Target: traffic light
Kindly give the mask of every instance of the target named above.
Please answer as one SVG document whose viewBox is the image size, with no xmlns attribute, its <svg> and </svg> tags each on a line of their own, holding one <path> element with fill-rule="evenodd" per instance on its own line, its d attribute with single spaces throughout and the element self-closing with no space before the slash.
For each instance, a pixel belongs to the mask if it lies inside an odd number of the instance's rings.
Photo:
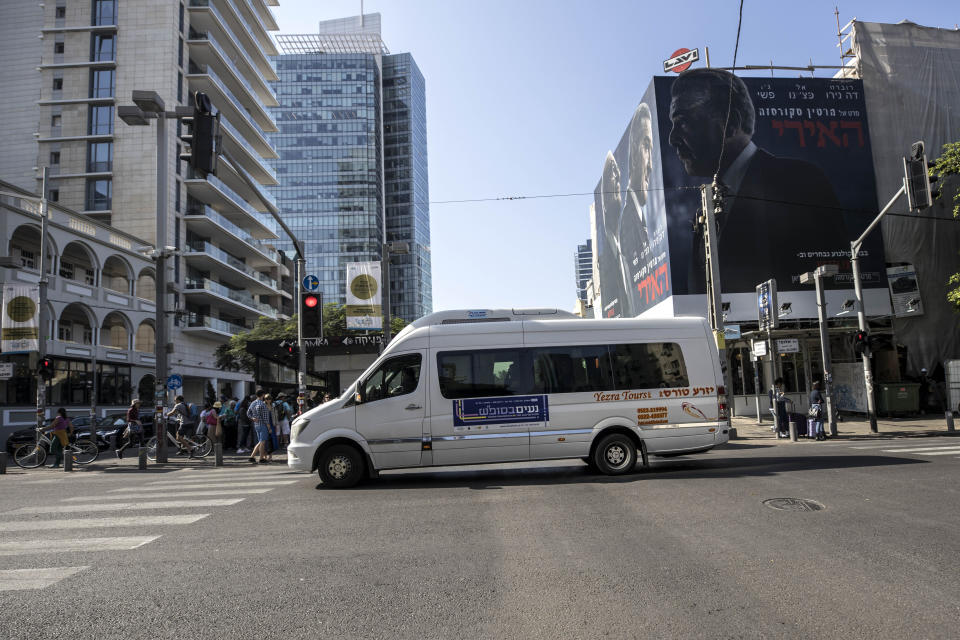
<svg viewBox="0 0 960 640">
<path fill-rule="evenodd" d="M 303 293 L 301 298 L 300 311 L 302 322 L 302 326 L 303 338 L 307 339 L 318 338 L 322 337 L 322 300 L 320 294 L 312 293 Z"/>
<path fill-rule="evenodd" d="M 189 127 L 189 133 L 182 135 L 181 139 L 189 145 L 189 151 L 181 153 L 180 159 L 187 160 L 191 168 L 203 177 L 210 173 L 215 173 L 219 148 L 219 112 L 215 116 L 212 112 L 213 106 L 208 96 L 204 93 L 199 92 L 194 95 L 193 115 L 181 118 L 182 122 Z"/>
<path fill-rule="evenodd" d="M 284 340 L 286 341 L 281 341 L 279 345 L 286 355 L 292 357 L 298 355 L 298 349 L 297 342 L 293 341 L 288 341 Z"/>
<path fill-rule="evenodd" d="M 854 341 L 854 350 L 857 355 L 870 355 L 870 338 L 867 331 L 859 331 L 855 334 Z"/>
<path fill-rule="evenodd" d="M 38 369 L 37 374 L 44 380 L 49 381 L 54 376 L 54 367 L 52 359 L 44 357 L 46 358 L 41 358 L 38 364 Z"/>
<path fill-rule="evenodd" d="M 929 165 L 924 150 L 924 144 L 921 140 L 911 145 L 911 154 L 909 158 L 904 158 L 904 182 L 909 208 L 913 210 L 920 210 L 932 206 L 933 194 L 929 183 L 937 181 L 935 176 L 932 180 L 929 174 Z"/>
</svg>

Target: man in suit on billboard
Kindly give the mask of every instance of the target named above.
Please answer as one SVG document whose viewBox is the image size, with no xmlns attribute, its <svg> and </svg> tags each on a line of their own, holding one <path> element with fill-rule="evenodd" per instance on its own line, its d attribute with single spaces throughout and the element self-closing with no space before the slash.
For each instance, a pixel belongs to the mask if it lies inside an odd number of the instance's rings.
<svg viewBox="0 0 960 640">
<path fill-rule="evenodd" d="M 820 168 L 803 160 L 778 157 L 759 147 L 752 141 L 756 116 L 753 103 L 744 82 L 732 73 L 712 68 L 697 68 L 680 74 L 671 87 L 670 117 L 672 124 L 669 140 L 688 175 L 710 179 L 715 175 L 727 192 L 722 213 L 718 220 L 721 281 L 724 291 L 753 291 L 756 283 L 772 277 L 789 283 L 793 277 L 816 266 L 816 262 L 807 257 L 810 252 L 827 251 L 843 245 L 847 235 L 838 201 L 830 181 Z M 690 270 L 690 291 L 704 291 L 704 269 L 696 266 Z M 703 264 L 702 237 L 693 248 L 694 264 Z"/>
<path fill-rule="evenodd" d="M 649 257 L 648 222 L 644 211 L 652 170 L 653 145 L 651 111 L 645 103 L 640 103 L 636 110 L 629 127 L 629 164 L 628 183 L 620 220 L 619 239 L 625 282 L 625 296 L 624 315 L 630 317 L 638 315 L 643 307 L 640 294 L 637 288 L 638 280 L 635 276 Z"/>
<path fill-rule="evenodd" d="M 622 206 L 620 169 L 612 153 L 608 152 L 605 159 L 599 193 L 600 220 L 597 246 L 600 275 L 600 293 L 603 310 L 602 317 L 624 317 L 624 306 L 625 296 L 624 277 L 618 233 Z"/>
</svg>

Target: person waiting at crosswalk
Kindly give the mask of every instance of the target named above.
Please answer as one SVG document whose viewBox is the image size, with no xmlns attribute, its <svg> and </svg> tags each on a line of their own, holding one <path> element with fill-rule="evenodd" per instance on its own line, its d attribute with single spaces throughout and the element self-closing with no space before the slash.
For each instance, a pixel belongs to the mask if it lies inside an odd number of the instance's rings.
<svg viewBox="0 0 960 640">
<path fill-rule="evenodd" d="M 259 464 L 267 464 L 267 447 L 269 446 L 271 418 L 271 412 L 264 400 L 264 390 L 257 390 L 256 395 L 256 399 L 252 402 L 247 410 L 247 415 L 253 423 L 257 438 L 257 443 L 250 455 L 249 462 L 256 463 L 259 455 Z"/>
<path fill-rule="evenodd" d="M 68 445 L 69 441 L 69 437 L 73 435 L 74 428 L 72 422 L 67 416 L 65 408 L 59 408 L 57 411 L 57 416 L 51 425 L 44 430 L 52 432 L 52 442 L 50 450 L 55 457 L 54 461 L 49 467 L 54 468 L 59 467 L 63 461 L 64 455 L 64 450 Z"/>
</svg>

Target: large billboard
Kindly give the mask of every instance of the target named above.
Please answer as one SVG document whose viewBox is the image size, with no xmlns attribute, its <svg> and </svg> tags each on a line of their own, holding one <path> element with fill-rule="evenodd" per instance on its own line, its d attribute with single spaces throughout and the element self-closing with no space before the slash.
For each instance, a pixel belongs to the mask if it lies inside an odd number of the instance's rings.
<svg viewBox="0 0 960 640">
<path fill-rule="evenodd" d="M 753 294 L 758 283 L 774 278 L 780 293 L 812 291 L 809 286 L 800 284 L 798 276 L 823 264 L 838 264 L 841 273 L 826 288 L 853 289 L 848 247 L 878 212 L 873 167 L 862 86 L 859 81 L 825 79 L 740 78 L 721 70 L 700 68 L 672 77 L 654 77 L 616 150 L 607 155 L 595 196 L 600 291 L 604 317 L 637 316 L 672 296 L 694 296 L 705 293 L 704 237 L 694 227 L 701 204 L 699 186 L 717 177 L 726 194 L 717 226 L 721 285 L 724 294 Z M 866 288 L 886 288 L 881 236 L 877 232 L 867 239 L 861 252 L 862 285 Z"/>
</svg>

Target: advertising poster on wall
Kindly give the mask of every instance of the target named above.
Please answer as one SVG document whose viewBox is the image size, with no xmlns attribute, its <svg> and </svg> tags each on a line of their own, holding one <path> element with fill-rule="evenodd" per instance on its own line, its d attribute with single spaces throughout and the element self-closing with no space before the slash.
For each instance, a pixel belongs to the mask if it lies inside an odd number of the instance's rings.
<svg viewBox="0 0 960 640">
<path fill-rule="evenodd" d="M 39 287 L 35 285 L 25 285 L 5 284 L 3 288 L 2 305 L 2 318 L 0 350 L 4 353 L 39 351 Z"/>
<path fill-rule="evenodd" d="M 382 329 L 381 282 L 381 263 L 377 261 L 347 263 L 346 320 L 347 329 L 355 330 Z"/>
<path fill-rule="evenodd" d="M 603 162 L 601 181 L 595 190 L 593 234 L 603 318 L 618 317 L 635 317 L 669 296 L 671 292 L 666 213 L 663 196 L 659 149 L 660 133 L 655 123 L 656 109 L 654 87 L 652 84 L 636 108 L 625 132 L 615 150 L 609 152 Z"/>
<path fill-rule="evenodd" d="M 861 82 L 820 78 L 742 78 L 718 69 L 696 68 L 675 76 L 654 78 L 635 111 L 617 147 L 606 155 L 594 199 L 597 262 L 603 317 L 638 316 L 673 295 L 693 295 L 706 293 L 703 237 L 693 229 L 701 203 L 700 186 L 717 178 L 726 194 L 718 221 L 718 250 L 723 293 L 753 293 L 758 283 L 776 278 L 780 292 L 811 290 L 799 282 L 799 275 L 824 264 L 837 264 L 841 273 L 824 283 L 828 289 L 853 289 L 849 244 L 878 213 L 871 147 Z M 870 235 L 861 250 L 862 285 L 867 290 L 887 287 L 880 233 Z"/>
<path fill-rule="evenodd" d="M 862 82 L 819 78 L 781 78 L 739 77 L 719 69 L 697 68 L 673 78 L 655 77 L 656 97 L 674 294 L 696 294 L 705 292 L 703 237 L 690 231 L 701 203 L 699 191 L 688 189 L 717 179 L 727 193 L 718 220 L 720 277 L 724 293 L 753 292 L 757 283 L 775 278 L 780 292 L 810 290 L 799 282 L 799 275 L 823 264 L 838 264 L 840 275 L 824 284 L 829 289 L 853 288 L 849 244 L 877 214 L 876 190 Z M 882 288 L 886 285 L 881 235 L 871 234 L 860 251 L 863 287 Z"/>
</svg>

